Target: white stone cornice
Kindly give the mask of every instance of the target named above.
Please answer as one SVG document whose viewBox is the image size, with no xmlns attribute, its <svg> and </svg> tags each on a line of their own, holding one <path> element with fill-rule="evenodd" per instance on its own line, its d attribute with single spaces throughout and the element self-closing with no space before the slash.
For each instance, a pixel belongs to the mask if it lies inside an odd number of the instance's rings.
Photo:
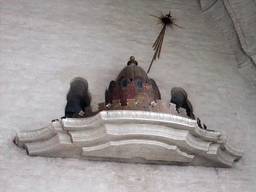
<svg viewBox="0 0 256 192">
<path fill-rule="evenodd" d="M 241 158 L 243 151 L 229 145 L 227 141 L 227 137 L 218 132 L 210 130 L 205 130 L 197 126 L 197 122 L 189 118 L 179 116 L 168 113 L 163 113 L 147 111 L 112 110 L 110 111 L 102 111 L 93 117 L 83 118 L 65 118 L 60 121 L 54 121 L 48 126 L 42 129 L 30 132 L 18 133 L 14 140 L 17 145 L 26 149 L 29 155 L 56 157 L 64 157 L 79 158 L 97 160 L 109 160 L 125 162 L 132 162 L 166 164 L 174 164 L 195 165 L 221 167 L 231 167 L 234 161 Z"/>
</svg>

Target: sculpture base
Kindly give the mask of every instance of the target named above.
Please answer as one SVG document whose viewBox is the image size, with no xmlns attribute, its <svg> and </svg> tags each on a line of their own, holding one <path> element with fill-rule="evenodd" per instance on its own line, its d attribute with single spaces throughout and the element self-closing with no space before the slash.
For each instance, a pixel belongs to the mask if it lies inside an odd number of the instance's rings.
<svg viewBox="0 0 256 192">
<path fill-rule="evenodd" d="M 224 167 L 232 167 L 234 161 L 241 158 L 243 151 L 233 147 L 228 144 L 225 136 L 222 136 L 220 132 L 212 131 L 203 129 L 198 126 L 196 121 L 188 118 L 168 113 L 164 113 L 148 111 L 116 110 L 100 111 L 96 116 L 85 118 L 64 118 L 60 120 L 53 120 L 49 126 L 36 131 L 19 133 L 15 137 L 14 141 L 18 146 L 26 149 L 28 154 L 34 156 L 57 157 L 79 158 L 91 160 L 98 160 L 142 163 L 165 164 L 190 165 Z"/>
</svg>

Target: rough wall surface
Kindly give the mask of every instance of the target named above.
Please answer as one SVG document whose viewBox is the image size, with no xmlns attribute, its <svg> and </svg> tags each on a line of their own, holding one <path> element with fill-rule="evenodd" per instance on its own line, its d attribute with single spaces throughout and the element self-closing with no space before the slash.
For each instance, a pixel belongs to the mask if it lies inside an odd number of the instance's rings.
<svg viewBox="0 0 256 192">
<path fill-rule="evenodd" d="M 238 65 L 238 69 L 248 80 L 253 82 L 256 86 L 256 66 L 255 62 L 251 57 L 255 57 L 256 49 L 256 6 L 254 0 L 248 1 L 244 1 L 238 0 L 234 1 L 224 0 L 200 0 L 202 10 L 207 18 L 207 22 L 212 22 L 217 29 L 222 32 L 228 43 L 236 58 Z"/>
<path fill-rule="evenodd" d="M 255 146 L 256 142 L 256 95 L 255 88 L 238 71 L 235 57 L 221 32 L 213 27 L 211 23 L 206 21 L 198 0 L 182 0 L 163 1 L 103 0 L 98 1 L 60 0 L 54 1 L 46 0 L 10 0 L 1 3 L 1 47 L 0 104 L 1 108 L 0 117 L 0 191 L 136 191 L 256 191 L 256 169 L 255 162 L 256 150 Z M 92 96 L 94 105 L 104 100 L 104 93 L 110 81 L 116 78 L 121 69 L 125 66 L 131 55 L 135 56 L 141 67 L 147 70 L 153 54 L 152 46 L 161 28 L 154 17 L 148 14 L 158 15 L 162 12 L 167 14 L 170 10 L 177 23 L 185 29 L 176 28 L 167 30 L 160 59 L 155 62 L 150 71 L 149 77 L 155 79 L 161 92 L 162 98 L 168 104 L 172 87 L 177 86 L 183 87 L 187 91 L 189 99 L 194 107 L 194 112 L 208 127 L 229 136 L 229 143 L 245 150 L 245 156 L 230 169 L 223 169 L 199 167 L 169 166 L 88 161 L 73 159 L 31 157 L 11 142 L 17 132 L 38 129 L 48 125 L 52 119 L 59 118 L 64 115 L 65 98 L 69 88 L 69 82 L 73 77 L 80 76 L 87 79 Z M 246 53 L 252 57 L 253 47 L 243 47 Z"/>
<path fill-rule="evenodd" d="M 224 3 L 232 19 L 239 37 L 242 46 L 246 53 L 251 56 L 255 56 L 256 54 L 256 5 L 256 1 L 254 0 L 248 0 L 244 1 L 238 0 L 224 0 Z"/>
</svg>

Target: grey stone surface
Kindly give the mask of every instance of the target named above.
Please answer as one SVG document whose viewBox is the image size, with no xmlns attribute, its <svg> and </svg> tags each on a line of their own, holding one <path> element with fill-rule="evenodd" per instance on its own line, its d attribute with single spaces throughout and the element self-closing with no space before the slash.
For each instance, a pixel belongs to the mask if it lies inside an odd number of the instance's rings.
<svg viewBox="0 0 256 192">
<path fill-rule="evenodd" d="M 249 0 L 245 1 L 237 0 L 223 0 L 224 4 L 226 7 L 232 19 L 240 40 L 240 42 L 243 48 L 248 55 L 252 56 L 256 55 L 256 40 L 255 35 L 256 37 L 256 4 L 255 0 Z"/>
<path fill-rule="evenodd" d="M 207 18 L 223 35 L 226 39 L 235 57 L 238 64 L 238 70 L 250 81 L 256 86 L 256 66 L 255 62 L 250 55 L 256 55 L 255 49 L 256 21 L 256 17 L 255 12 L 256 8 L 255 1 L 238 1 L 233 3 L 228 0 L 209 0 L 211 1 L 200 0 L 201 7 L 204 14 Z"/>
<path fill-rule="evenodd" d="M 256 135 L 255 127 L 256 123 L 256 96 L 255 89 L 237 70 L 237 63 L 233 54 L 221 33 L 210 24 L 201 12 L 199 1 L 184 0 L 162 1 L 123 1 L 111 0 L 91 1 L 66 0 L 52 1 L 10 0 L 1 3 L 1 60 L 0 91 L 1 95 L 0 142 L 1 151 L 0 156 L 0 186 L 2 191 L 85 191 L 153 191 L 255 191 L 256 187 L 255 145 Z M 69 81 L 77 76 L 85 77 L 88 81 L 94 105 L 104 100 L 104 94 L 109 82 L 117 76 L 119 72 L 126 64 L 130 56 L 134 55 L 140 66 L 146 70 L 149 64 L 153 54 L 152 46 L 161 28 L 149 14 L 157 15 L 171 11 L 177 23 L 185 29 L 167 29 L 160 59 L 155 62 L 148 76 L 156 80 L 162 95 L 162 100 L 169 102 L 171 88 L 175 86 L 183 87 L 187 92 L 194 108 L 194 112 L 208 127 L 229 136 L 229 141 L 232 145 L 245 150 L 243 157 L 230 169 L 195 167 L 130 164 L 107 162 L 88 161 L 73 159 L 31 157 L 26 154 L 25 150 L 21 150 L 11 142 L 17 132 L 34 130 L 47 126 L 52 119 L 58 118 L 64 115 L 65 98 L 69 88 Z"/>
</svg>

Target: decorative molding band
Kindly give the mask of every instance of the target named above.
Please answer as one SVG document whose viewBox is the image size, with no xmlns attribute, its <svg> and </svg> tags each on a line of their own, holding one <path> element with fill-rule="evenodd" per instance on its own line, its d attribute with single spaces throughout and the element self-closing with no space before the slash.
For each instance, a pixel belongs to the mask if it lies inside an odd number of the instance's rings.
<svg viewBox="0 0 256 192">
<path fill-rule="evenodd" d="M 194 156 L 181 151 L 178 147 L 155 141 L 145 140 L 126 140 L 122 141 L 111 141 L 102 145 L 90 147 L 82 147 L 82 156 L 88 156 L 105 157 L 112 158 L 133 159 L 137 159 L 135 158 L 144 159 L 146 163 L 148 160 L 161 161 L 169 161 L 170 163 L 179 162 L 190 162 L 193 160 Z"/>
<path fill-rule="evenodd" d="M 42 128 L 38 130 L 26 132 L 18 133 L 14 139 L 14 143 L 18 145 L 20 147 L 24 147 L 25 143 L 29 143 L 46 140 L 56 135 L 59 130 L 62 130 L 62 127 L 59 121 L 58 120 L 56 121 L 51 122 L 51 124 L 46 127 Z"/>
<path fill-rule="evenodd" d="M 84 118 L 71 118 L 61 119 L 61 123 L 64 128 L 64 130 L 68 131 L 77 130 L 77 131 L 94 128 L 106 123 L 111 122 L 112 124 L 129 123 L 133 122 L 134 123 L 157 124 L 162 124 L 166 126 L 175 127 L 182 129 L 190 130 L 194 128 L 197 124 L 196 120 L 167 113 L 163 113 L 147 111 L 120 110 L 112 110 L 110 111 L 102 111 L 96 115 L 92 117 Z"/>
</svg>

